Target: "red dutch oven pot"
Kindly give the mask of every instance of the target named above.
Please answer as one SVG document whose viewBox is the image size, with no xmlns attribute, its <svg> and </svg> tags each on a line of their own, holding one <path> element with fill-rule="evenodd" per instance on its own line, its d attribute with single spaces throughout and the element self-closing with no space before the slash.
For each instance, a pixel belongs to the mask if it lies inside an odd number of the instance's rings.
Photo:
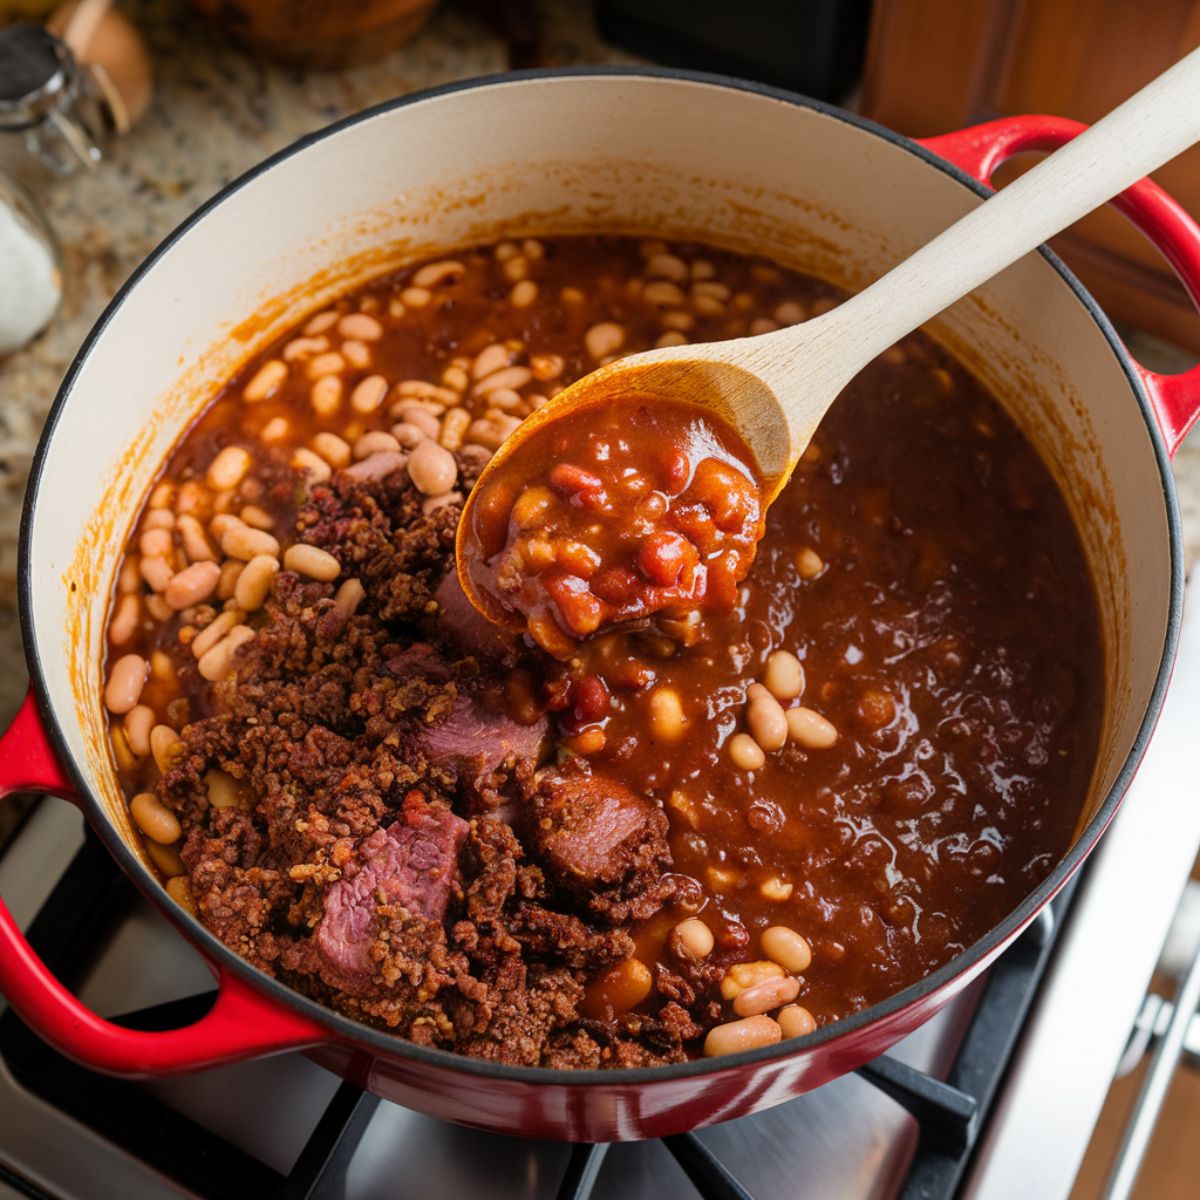
<svg viewBox="0 0 1200 1200">
<path fill-rule="evenodd" d="M 368 275 L 415 256 L 493 236 L 608 230 L 693 237 L 764 255 L 859 288 L 987 196 L 991 173 L 1014 153 L 1057 148 L 1083 127 L 1047 116 L 1004 119 L 919 144 L 842 111 L 772 89 L 694 74 L 618 70 L 519 74 L 450 86 L 385 105 L 302 141 L 232 184 L 165 241 L 122 289 L 85 343 L 58 395 L 35 461 L 24 513 L 20 590 L 31 694 L 1 742 L 0 788 L 50 793 L 76 805 L 139 888 L 202 953 L 218 979 L 218 997 L 208 1015 L 184 1029 L 145 1033 L 118 1027 L 87 1009 L 51 976 L 0 903 L 0 990 L 40 1036 L 84 1065 L 109 1073 L 150 1077 L 296 1049 L 382 1097 L 443 1118 L 507 1133 L 593 1142 L 656 1137 L 750 1113 L 801 1094 L 867 1062 L 916 1028 L 989 966 L 1078 868 L 1113 816 L 1149 738 L 1170 676 L 1182 599 L 1182 553 L 1169 459 L 1200 411 L 1200 370 L 1160 376 L 1134 362 L 1092 300 L 1048 250 L 1030 255 L 938 319 L 932 331 L 993 388 L 1052 467 L 1075 514 L 1097 587 L 1108 668 L 1102 737 L 1090 796 L 1071 848 L 1035 892 L 988 935 L 917 985 L 806 1038 L 725 1058 L 636 1071 L 568 1072 L 500 1066 L 414 1045 L 324 1009 L 249 966 L 170 900 L 145 860 L 109 764 L 100 691 L 105 612 L 123 540 L 165 454 L 224 376 L 293 320 Z M 1144 180 L 1114 202 L 1164 254 L 1194 297 L 1200 287 L 1200 229 L 1162 189 Z"/>
</svg>

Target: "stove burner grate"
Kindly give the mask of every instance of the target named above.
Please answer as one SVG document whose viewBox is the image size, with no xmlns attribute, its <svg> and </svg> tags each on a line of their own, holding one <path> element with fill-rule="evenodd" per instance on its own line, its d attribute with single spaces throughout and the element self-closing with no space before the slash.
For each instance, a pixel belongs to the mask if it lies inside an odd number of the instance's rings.
<svg viewBox="0 0 1200 1200">
<path fill-rule="evenodd" d="M 194 1192 L 204 1196 L 260 1195 L 267 1200 L 343 1200 L 347 1168 L 380 1100 L 350 1083 L 341 1083 L 286 1177 L 130 1082 L 89 1072 L 55 1052 L 32 1033 L 10 1009 L 0 1017 L 0 1051 L 14 1076 L 27 1089 Z M 897 1200 L 953 1200 L 1050 955 L 1071 887 L 1028 929 L 989 972 L 977 1007 L 945 1082 L 886 1055 L 859 1069 L 858 1074 L 906 1109 L 918 1122 L 918 1145 Z M 86 968 L 90 952 L 129 911 L 137 894 L 103 846 L 90 834 L 31 924 L 27 934 L 35 950 L 67 986 Z M 662 1139 L 703 1200 L 755 1200 L 697 1135 L 688 1133 Z M 196 1020 L 211 1007 L 217 993 L 211 991 L 112 1018 L 134 1029 L 167 1030 Z M 610 1145 L 574 1145 L 558 1193 L 558 1200 L 588 1200 Z M 54 1199 L 0 1163 L 0 1180 L 32 1200 Z"/>
</svg>

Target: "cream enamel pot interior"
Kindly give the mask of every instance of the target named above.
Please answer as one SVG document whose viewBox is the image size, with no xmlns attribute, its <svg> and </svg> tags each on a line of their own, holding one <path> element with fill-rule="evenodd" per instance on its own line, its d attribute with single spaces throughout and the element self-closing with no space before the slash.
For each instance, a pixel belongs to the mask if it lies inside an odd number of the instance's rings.
<svg viewBox="0 0 1200 1200">
<path fill-rule="evenodd" d="M 232 185 L 170 237 L 135 275 L 98 323 L 64 381 L 39 450 L 25 511 L 21 588 L 23 631 L 33 679 L 31 699 L 4 738 L 0 784 L 72 798 L 135 882 L 212 964 L 221 988 L 213 1010 L 192 1027 L 163 1033 L 132 1033 L 90 1014 L 51 979 L 6 915 L 0 923 L 0 988 L 36 1029 L 71 1056 L 106 1071 L 149 1076 L 303 1046 L 319 1061 L 392 1100 L 447 1118 L 510 1133 L 598 1141 L 657 1136 L 741 1115 L 793 1097 L 880 1054 L 967 985 L 1013 939 L 1078 866 L 1113 814 L 1153 728 L 1173 654 L 1182 592 L 1180 542 L 1168 458 L 1200 405 L 1195 378 L 1151 376 L 1131 361 L 1091 300 L 1048 252 L 1031 254 L 945 314 L 932 329 L 991 385 L 1053 466 L 1079 522 L 1100 598 L 1109 668 L 1102 743 L 1076 843 L 1046 881 L 997 929 L 933 975 L 886 1002 L 804 1039 L 732 1057 L 649 1070 L 575 1073 L 498 1066 L 412 1045 L 329 1012 L 252 969 L 169 901 L 139 853 L 106 751 L 100 673 L 106 604 L 127 529 L 169 448 L 231 370 L 291 322 L 365 276 L 406 259 L 495 236 L 603 230 L 692 237 L 763 254 L 852 288 L 865 284 L 978 202 L 987 189 L 936 153 L 951 155 L 983 179 L 1009 152 L 1059 144 L 1079 128 L 1043 117 L 1001 122 L 920 146 L 832 108 L 736 81 L 671 73 L 613 71 L 516 75 L 453 86 L 386 105 L 301 142 Z M 1200 232 L 1154 185 L 1141 183 L 1122 200 L 1190 282 L 1200 279 Z"/>
</svg>

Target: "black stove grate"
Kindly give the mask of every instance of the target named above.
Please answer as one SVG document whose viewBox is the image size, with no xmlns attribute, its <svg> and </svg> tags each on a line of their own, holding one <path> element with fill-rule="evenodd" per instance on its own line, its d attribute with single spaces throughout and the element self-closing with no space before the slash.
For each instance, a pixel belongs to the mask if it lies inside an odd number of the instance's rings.
<svg viewBox="0 0 1200 1200">
<path fill-rule="evenodd" d="M 380 1101 L 349 1082 L 340 1085 L 286 1177 L 154 1097 L 135 1084 L 84 1070 L 40 1041 L 10 1009 L 0 1017 L 0 1051 L 14 1077 L 26 1088 L 198 1195 L 217 1198 L 255 1195 L 267 1200 L 343 1200 L 348 1165 Z M 916 1120 L 920 1131 L 916 1151 L 897 1200 L 953 1200 L 1046 965 L 1071 888 L 993 966 L 947 1079 L 941 1080 L 885 1055 L 857 1072 L 906 1109 Z M 83 975 L 103 930 L 112 927 L 129 913 L 137 894 L 102 845 L 90 834 L 27 931 L 31 944 L 67 987 Z M 681 1134 L 662 1139 L 703 1200 L 755 1200 L 695 1134 Z M 214 1003 L 214 991 L 144 1009 L 113 1020 L 134 1028 L 166 1030 L 197 1020 Z M 557 1200 L 587 1200 L 600 1173 L 609 1145 L 573 1146 Z M 54 1199 L 0 1164 L 0 1180 L 32 1200 Z"/>
</svg>

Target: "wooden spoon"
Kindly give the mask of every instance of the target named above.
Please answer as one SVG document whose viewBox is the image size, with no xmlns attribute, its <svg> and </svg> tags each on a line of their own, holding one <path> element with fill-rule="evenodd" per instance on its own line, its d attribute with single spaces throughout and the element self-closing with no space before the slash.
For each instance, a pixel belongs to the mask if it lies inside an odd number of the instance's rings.
<svg viewBox="0 0 1200 1200">
<path fill-rule="evenodd" d="M 528 417 L 495 454 L 466 502 L 457 547 L 460 582 L 474 605 L 491 620 L 499 619 L 494 606 L 475 594 L 463 562 L 474 550 L 465 540 L 472 503 L 514 450 L 546 423 L 560 420 L 573 408 L 631 392 L 653 393 L 709 407 L 738 432 L 757 459 L 765 507 L 779 494 L 822 418 L 849 381 L 878 354 L 1046 240 L 1200 140 L 1200 52 L 1189 54 L 1097 123 L 976 208 L 871 285 L 827 313 L 791 327 L 758 336 L 647 351 L 619 359 L 577 380 Z"/>
</svg>

